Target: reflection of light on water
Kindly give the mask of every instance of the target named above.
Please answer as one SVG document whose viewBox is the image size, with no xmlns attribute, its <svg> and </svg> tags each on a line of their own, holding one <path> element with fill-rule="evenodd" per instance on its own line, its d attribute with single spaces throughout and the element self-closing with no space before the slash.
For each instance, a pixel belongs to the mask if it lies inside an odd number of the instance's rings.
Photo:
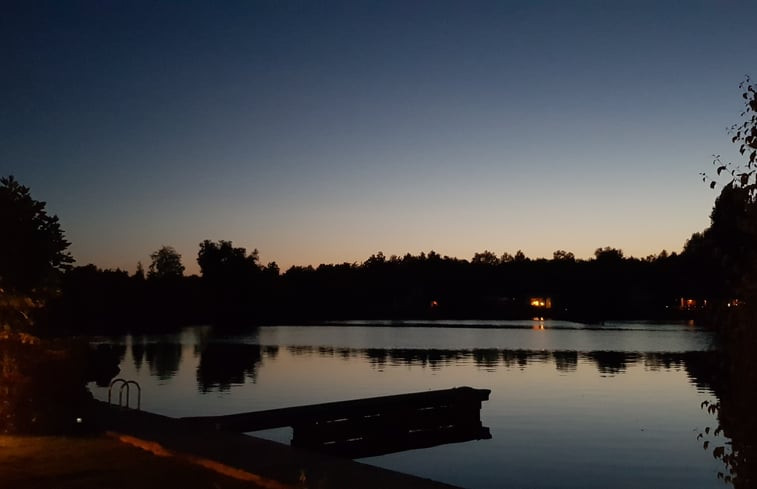
<svg viewBox="0 0 757 489">
<path fill-rule="evenodd" d="M 545 330 L 544 317 L 533 317 L 532 319 L 533 321 L 537 321 L 540 323 L 533 325 L 532 329 L 537 330 Z"/>
</svg>

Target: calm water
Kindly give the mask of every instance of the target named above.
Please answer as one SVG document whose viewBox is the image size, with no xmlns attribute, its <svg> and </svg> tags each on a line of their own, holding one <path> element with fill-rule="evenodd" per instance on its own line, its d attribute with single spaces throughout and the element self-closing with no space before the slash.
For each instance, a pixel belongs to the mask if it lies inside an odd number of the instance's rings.
<svg viewBox="0 0 757 489">
<path fill-rule="evenodd" d="M 369 323 L 356 321 L 336 325 L 263 327 L 240 335 L 215 335 L 210 328 L 189 328 L 176 335 L 124 337 L 98 340 L 116 345 L 122 353 L 121 377 L 138 380 L 143 389 L 142 408 L 171 416 L 213 415 L 461 386 L 492 389 L 491 399 L 484 403 L 481 413 L 483 424 L 491 429 L 492 439 L 447 445 L 363 459 L 359 461 L 471 488 L 654 488 L 714 488 L 724 486 L 717 479 L 718 464 L 696 439 L 698 433 L 715 421 L 699 407 L 702 401 L 715 398 L 699 371 L 712 342 L 709 334 L 690 325 L 664 325 L 649 323 L 612 323 L 600 327 L 566 322 L 537 320 L 504 322 Z M 278 441 L 289 442 L 289 428 L 255 433 Z M 96 397 L 106 399 L 108 390 L 92 386 Z"/>
</svg>

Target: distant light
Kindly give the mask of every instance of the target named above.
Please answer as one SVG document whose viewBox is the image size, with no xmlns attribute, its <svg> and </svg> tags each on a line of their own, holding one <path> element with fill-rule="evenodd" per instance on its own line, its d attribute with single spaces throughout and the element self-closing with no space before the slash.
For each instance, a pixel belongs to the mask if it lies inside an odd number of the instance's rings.
<svg viewBox="0 0 757 489">
<path fill-rule="evenodd" d="M 76 423 L 79 424 L 83 423 L 83 418 L 79 417 L 76 418 Z"/>
</svg>

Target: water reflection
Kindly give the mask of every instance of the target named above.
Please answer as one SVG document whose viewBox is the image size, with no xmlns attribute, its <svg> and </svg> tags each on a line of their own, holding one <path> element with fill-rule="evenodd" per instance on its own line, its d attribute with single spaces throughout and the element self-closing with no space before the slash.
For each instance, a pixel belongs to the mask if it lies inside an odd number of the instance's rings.
<svg viewBox="0 0 757 489">
<path fill-rule="evenodd" d="M 145 352 L 145 340 L 144 335 L 140 337 L 136 337 L 132 339 L 131 349 L 135 367 L 137 371 L 141 370 L 142 365 L 144 360 Z"/>
<path fill-rule="evenodd" d="M 578 360 L 578 352 L 574 351 L 557 351 L 552 354 L 554 359 L 557 370 L 563 372 L 575 372 L 577 368 Z"/>
<path fill-rule="evenodd" d="M 604 376 L 610 376 L 622 373 L 626 371 L 629 365 L 637 364 L 641 358 L 641 354 L 635 353 L 606 351 L 600 351 L 587 353 L 587 357 L 596 363 L 599 373 Z"/>
<path fill-rule="evenodd" d="M 387 367 L 409 366 L 427 368 L 437 372 L 447 367 L 472 364 L 485 371 L 495 371 L 501 368 L 523 370 L 530 365 L 552 363 L 559 372 L 566 374 L 576 373 L 579 363 L 593 364 L 601 377 L 609 377 L 623 374 L 632 366 L 641 365 L 648 371 L 685 369 L 689 379 L 701 391 L 711 391 L 717 375 L 715 353 L 706 351 L 682 352 L 661 352 L 596 351 L 584 352 L 565 350 L 553 351 L 485 348 L 463 349 L 379 348 L 358 348 L 300 345 L 291 345 L 283 348 L 292 356 L 366 360 L 371 367 L 380 371 Z M 205 393 L 213 391 L 227 391 L 236 385 L 242 385 L 248 380 L 255 383 L 259 369 L 267 358 L 276 359 L 282 346 L 276 345 L 265 345 L 224 341 L 205 336 L 195 344 L 192 352 L 199 360 L 196 377 L 198 391 Z M 146 362 L 151 376 L 167 381 L 179 372 L 184 350 L 179 335 L 157 337 L 135 336 L 129 341 L 114 341 L 108 346 L 123 363 L 129 342 L 134 366 L 138 372 Z"/>
<path fill-rule="evenodd" d="M 368 463 L 478 489 L 494 487 L 561 487 L 564 480 L 576 482 L 571 487 L 599 487 L 620 472 L 635 487 L 715 487 L 718 467 L 711 453 L 704 453 L 695 438 L 712 420 L 698 408 L 703 400 L 722 396 L 726 391 L 715 354 L 707 350 L 708 337 L 696 331 L 656 326 L 654 332 L 632 325 L 624 330 L 555 329 L 535 331 L 523 329 L 437 329 L 337 327 L 262 327 L 258 331 L 226 336 L 195 328 L 170 337 L 133 337 L 114 341 L 128 346 L 121 366 L 124 376 L 136 378 L 145 389 L 145 409 L 171 416 L 222 415 L 466 385 L 492 389 L 492 399 L 486 403 L 481 416 L 494 438 L 482 443 L 451 445 L 371 458 Z M 289 443 L 291 432 L 266 434 L 274 440 Z M 727 436 L 739 429 L 736 423 L 723 422 Z M 543 459 L 553 461 L 545 472 Z M 586 467 L 586 472 L 576 473 L 576 466 Z M 735 412 L 730 404 L 722 411 Z"/>
<path fill-rule="evenodd" d="M 161 380 L 167 380 L 174 376 L 178 371 L 182 356 L 182 345 L 176 337 L 168 336 L 157 342 L 146 343 L 142 346 L 144 353 L 144 357 L 149 367 L 151 375 L 158 377 Z M 134 354 L 134 342 L 132 345 L 132 354 Z M 136 351 L 139 352 L 139 346 Z"/>
<path fill-rule="evenodd" d="M 233 343 L 208 343 L 201 353 L 199 365 L 197 369 L 197 380 L 198 390 L 204 394 L 212 390 L 227 391 L 233 385 L 243 384 L 247 378 L 256 383 L 257 371 L 262 359 L 261 346 L 257 345 Z"/>
<path fill-rule="evenodd" d="M 286 351 L 294 357 L 316 357 L 348 360 L 353 359 L 365 360 L 374 369 L 381 371 L 386 367 L 413 366 L 439 371 L 444 368 L 472 364 L 481 370 L 493 372 L 500 368 L 525 370 L 529 365 L 552 363 L 556 370 L 565 374 L 576 373 L 579 363 L 594 365 L 600 377 L 610 377 L 624 374 L 631 367 L 640 365 L 649 371 L 684 369 L 689 379 L 701 391 L 711 390 L 716 377 L 713 352 L 687 352 L 673 353 L 610 351 L 579 352 L 575 351 L 545 351 L 484 349 L 456 350 L 450 349 L 358 348 L 294 345 L 285 347 Z M 272 360 L 278 357 L 280 346 L 225 342 L 215 342 L 211 340 L 201 348 L 196 348 L 195 353 L 199 359 L 196 377 L 198 390 L 203 393 L 228 390 L 247 381 L 256 382 L 258 371 L 267 358 Z M 137 368 L 143 355 L 150 368 L 150 374 L 163 380 L 168 379 L 178 371 L 182 355 L 181 344 L 168 342 L 146 343 L 133 341 L 132 354 Z"/>
</svg>

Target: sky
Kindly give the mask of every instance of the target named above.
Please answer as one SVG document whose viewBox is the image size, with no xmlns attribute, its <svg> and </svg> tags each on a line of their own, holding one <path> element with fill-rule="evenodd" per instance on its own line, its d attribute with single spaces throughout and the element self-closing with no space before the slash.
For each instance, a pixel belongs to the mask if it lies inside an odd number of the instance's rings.
<svg viewBox="0 0 757 489">
<path fill-rule="evenodd" d="M 588 259 L 598 247 L 614 246 L 632 257 L 681 250 L 688 236 L 705 228 L 716 193 L 701 181 L 700 172 L 712 170 L 713 153 L 738 161 L 737 149 L 726 133 L 744 108 L 738 85 L 748 73 L 757 78 L 757 2 L 736 0 L 688 1 L 318 1 L 207 1 L 0 1 L 0 175 L 12 174 L 59 217 L 77 264 L 133 270 L 163 244 L 177 248 L 189 273 L 197 273 L 197 245 L 204 240 L 230 240 L 237 246 L 259 249 L 262 263 L 276 261 L 283 271 L 292 265 L 361 262 L 380 250 L 387 256 L 430 251 L 466 259 L 483 250 L 549 257 L 559 248 Z"/>
</svg>

